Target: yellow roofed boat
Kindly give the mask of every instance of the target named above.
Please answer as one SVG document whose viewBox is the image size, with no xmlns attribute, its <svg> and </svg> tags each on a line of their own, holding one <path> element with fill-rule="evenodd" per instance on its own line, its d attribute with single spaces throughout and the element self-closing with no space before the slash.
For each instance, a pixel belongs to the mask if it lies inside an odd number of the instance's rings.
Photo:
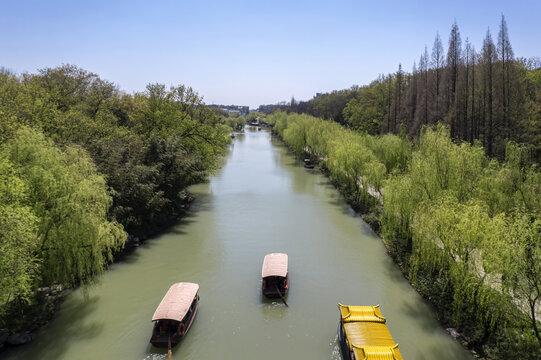
<svg viewBox="0 0 541 360">
<path fill-rule="evenodd" d="M 379 309 L 379 305 L 373 306 L 351 306 L 339 304 L 340 318 L 340 322 L 338 332 L 339 341 L 342 355 L 345 360 L 403 360 L 397 345 L 393 339 L 386 325 L 386 320 Z"/>
</svg>

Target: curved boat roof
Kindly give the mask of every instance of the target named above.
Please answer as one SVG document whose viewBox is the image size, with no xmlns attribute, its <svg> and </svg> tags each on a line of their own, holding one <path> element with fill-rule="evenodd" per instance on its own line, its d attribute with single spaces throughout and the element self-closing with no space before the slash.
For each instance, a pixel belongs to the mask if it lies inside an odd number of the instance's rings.
<svg viewBox="0 0 541 360">
<path fill-rule="evenodd" d="M 153 316 L 151 321 L 166 319 L 180 321 L 184 318 L 197 294 L 199 288 L 198 284 L 186 282 L 180 282 L 172 285 L 160 303 Z"/>
<path fill-rule="evenodd" d="M 398 349 L 398 343 L 393 346 L 367 346 L 359 347 L 353 344 L 353 351 L 356 359 L 365 360 L 403 360 L 403 359 Z"/>
<path fill-rule="evenodd" d="M 339 304 L 339 309 L 343 322 L 357 322 L 361 321 L 370 322 L 378 322 L 385 323 L 386 321 L 381 312 L 378 305 L 374 306 L 352 306 Z"/>
<path fill-rule="evenodd" d="M 288 270 L 288 255 L 283 253 L 272 253 L 266 255 L 264 259 L 262 270 L 262 277 L 264 278 L 270 276 L 275 276 L 286 277 Z"/>
<path fill-rule="evenodd" d="M 373 306 L 351 306 L 339 304 L 338 305 L 345 335 L 356 358 L 362 360 L 403 360 L 397 345 L 393 339 L 386 325 L 386 320 L 379 309 L 379 305 Z"/>
</svg>

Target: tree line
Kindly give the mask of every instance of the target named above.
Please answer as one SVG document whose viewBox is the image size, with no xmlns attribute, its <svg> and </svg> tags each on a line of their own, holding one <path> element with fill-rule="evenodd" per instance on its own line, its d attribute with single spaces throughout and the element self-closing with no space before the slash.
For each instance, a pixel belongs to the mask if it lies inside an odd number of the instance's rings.
<svg viewBox="0 0 541 360">
<path fill-rule="evenodd" d="M 161 228 L 182 211 L 186 196 L 183 191 L 187 186 L 204 180 L 207 174 L 217 166 L 217 160 L 230 140 L 231 126 L 238 127 L 244 120 L 220 116 L 206 106 L 194 90 L 183 85 L 169 88 L 161 84 L 149 84 L 145 91 L 131 95 L 120 91 L 114 84 L 76 66 L 66 65 L 44 69 L 35 74 L 18 75 L 0 68 L 0 328 L 16 329 L 25 326 L 26 316 L 38 302 L 38 288 L 60 284 L 65 288 L 92 282 L 107 266 L 124 245 L 128 234 L 145 237 Z"/>
<path fill-rule="evenodd" d="M 533 161 L 534 153 L 531 147 L 508 141 L 503 162 L 487 156 L 481 143 L 454 143 L 449 126 L 424 126 L 413 144 L 405 134 L 372 135 L 345 127 L 337 123 L 303 114 L 277 112 L 266 117 L 266 122 L 273 124 L 275 132 L 300 156 L 309 156 L 320 165 L 354 208 L 362 214 L 364 219 L 380 232 L 387 247 L 406 275 L 424 297 L 432 302 L 446 325 L 458 328 L 470 345 L 481 354 L 497 359 L 515 358 L 536 359 L 541 349 L 541 323 L 539 317 L 541 301 L 541 173 Z"/>
<path fill-rule="evenodd" d="M 388 133 L 397 134 L 402 131 L 412 138 L 418 135 L 423 126 L 441 123 L 448 126 L 453 140 L 474 143 L 478 141 L 482 143 L 488 156 L 504 159 L 507 141 L 532 144 L 535 150 L 534 158 L 538 163 L 541 159 L 541 62 L 538 58 L 528 59 L 515 57 L 511 44 L 505 19 L 502 15 L 496 40 L 488 29 L 479 50 L 467 38 L 463 41 L 456 21 L 451 27 L 446 52 L 440 34 L 436 35 L 430 53 L 426 45 L 418 61 L 414 63 L 411 72 L 406 72 L 400 64 L 396 73 L 380 76 L 369 85 L 336 91 L 316 97 L 309 101 L 301 102 L 291 101 L 289 110 L 329 119 L 373 135 Z"/>
</svg>

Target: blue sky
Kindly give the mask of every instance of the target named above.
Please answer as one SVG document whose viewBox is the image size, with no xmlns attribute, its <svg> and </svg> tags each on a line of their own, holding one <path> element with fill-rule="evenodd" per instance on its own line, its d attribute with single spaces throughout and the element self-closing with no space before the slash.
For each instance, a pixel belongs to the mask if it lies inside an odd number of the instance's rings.
<svg viewBox="0 0 541 360">
<path fill-rule="evenodd" d="M 528 57 L 541 56 L 541 0 L 493 1 L 384 1 L 315 1 L 234 1 L 136 1 L 118 1 L 0 0 L 0 66 L 20 73 L 69 63 L 81 67 L 115 83 L 126 92 L 143 91 L 147 83 L 183 84 L 193 87 L 209 103 L 248 105 L 252 107 L 289 99 L 308 100 L 317 92 L 325 92 L 369 83 L 381 73 L 395 72 L 400 62 L 408 72 L 427 45 L 430 52 L 436 32 L 441 35 L 445 48 L 452 23 L 457 20 L 463 42 L 467 36 L 478 50 L 489 26 L 496 41 L 501 13 L 505 15 L 515 56 Z"/>
</svg>

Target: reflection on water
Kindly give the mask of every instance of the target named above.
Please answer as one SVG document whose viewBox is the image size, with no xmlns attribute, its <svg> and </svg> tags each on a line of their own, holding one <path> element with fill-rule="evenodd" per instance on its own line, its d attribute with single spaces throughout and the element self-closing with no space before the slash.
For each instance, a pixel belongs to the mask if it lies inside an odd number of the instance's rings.
<svg viewBox="0 0 541 360">
<path fill-rule="evenodd" d="M 196 197 L 189 216 L 167 232 L 147 242 L 121 262 L 114 264 L 97 285 L 89 288 L 87 296 L 77 290 L 71 295 L 53 321 L 39 333 L 39 338 L 31 345 L 3 355 L 10 359 L 166 359 L 168 351 L 151 347 L 149 341 L 152 329 L 151 316 L 170 285 L 180 280 L 200 283 L 200 307 L 192 328 L 180 344 L 174 350 L 173 359 L 303 359 L 340 359 L 336 331 L 339 317 L 337 303 L 361 305 L 380 305 L 390 330 L 405 359 L 471 359 L 470 355 L 445 333 L 429 307 L 404 279 L 400 271 L 388 256 L 381 241 L 347 205 L 325 177 L 313 170 L 308 170 L 266 131 L 247 127 L 246 132 L 235 137 L 223 167 L 206 183 L 190 188 Z M 288 308 L 278 299 L 263 299 L 261 293 L 261 268 L 264 255 L 271 252 L 287 252 L 292 285 L 287 296 Z"/>
</svg>

